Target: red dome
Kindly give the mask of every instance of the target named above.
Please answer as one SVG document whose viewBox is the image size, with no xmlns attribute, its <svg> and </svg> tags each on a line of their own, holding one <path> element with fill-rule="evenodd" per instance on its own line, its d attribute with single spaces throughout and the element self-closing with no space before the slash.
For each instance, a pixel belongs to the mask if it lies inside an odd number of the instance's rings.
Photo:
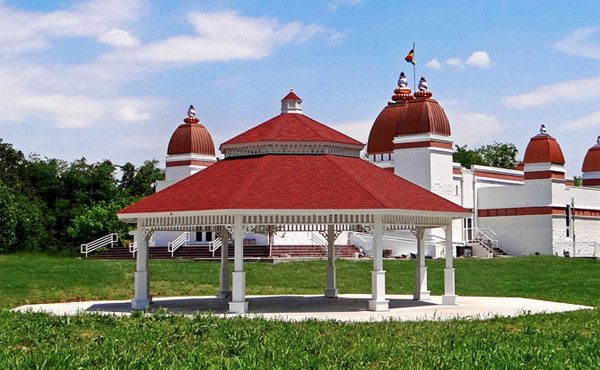
<svg viewBox="0 0 600 370">
<path fill-rule="evenodd" d="M 213 140 L 210 134 L 204 125 L 199 122 L 198 118 L 194 117 L 187 117 L 184 121 L 184 123 L 179 126 L 173 134 L 169 143 L 167 153 L 169 155 L 188 154 L 193 153 L 210 156 L 215 156 L 215 150 Z"/>
<path fill-rule="evenodd" d="M 582 172 L 596 172 L 600 171 L 600 144 L 597 144 L 589 149 L 584 159 L 582 168 Z"/>
<path fill-rule="evenodd" d="M 425 133 L 429 133 L 447 136 L 451 134 L 449 121 L 443 109 L 436 100 L 425 97 L 412 100 L 405 100 L 389 104 L 382 111 L 376 119 L 371 129 L 368 142 L 367 151 L 370 154 L 385 153 L 390 153 L 394 150 L 393 139 L 399 135 L 405 135 Z"/>
<path fill-rule="evenodd" d="M 533 137 L 532 137 L 526 149 L 523 162 L 526 164 L 537 163 L 547 163 L 547 162 L 559 164 L 565 164 L 565 160 L 560 146 L 555 138 L 547 134 L 539 134 Z"/>
</svg>

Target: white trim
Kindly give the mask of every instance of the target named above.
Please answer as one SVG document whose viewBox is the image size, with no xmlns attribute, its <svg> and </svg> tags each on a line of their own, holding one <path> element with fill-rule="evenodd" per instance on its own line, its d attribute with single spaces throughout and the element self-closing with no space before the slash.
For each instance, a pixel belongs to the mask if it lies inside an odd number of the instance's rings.
<svg viewBox="0 0 600 370">
<path fill-rule="evenodd" d="M 186 154 L 168 155 L 167 154 L 165 161 L 166 162 L 182 161 L 189 160 L 201 161 L 216 162 L 217 160 L 215 156 L 211 156 L 194 153 L 190 153 Z"/>
<path fill-rule="evenodd" d="M 488 166 L 478 165 L 472 165 L 471 168 L 474 171 L 478 171 L 490 173 L 503 174 L 507 174 L 517 176 L 524 176 L 524 172 L 520 170 L 510 169 L 501 168 Z"/>
<path fill-rule="evenodd" d="M 222 144 L 219 149 L 225 156 L 226 158 L 233 157 L 253 155 L 274 154 L 329 154 L 353 157 L 360 157 L 360 152 L 364 147 L 364 145 L 358 145 L 341 143 L 329 141 L 260 141 L 254 142 L 235 144 Z"/>
<path fill-rule="evenodd" d="M 393 143 L 396 144 L 411 143 L 415 142 L 434 141 L 452 144 L 454 143 L 453 139 L 447 136 L 437 134 L 429 133 L 419 133 L 421 134 L 401 135 L 397 136 L 393 139 Z"/>
<path fill-rule="evenodd" d="M 596 171 L 594 172 L 583 172 L 582 177 L 582 179 L 596 179 L 600 178 L 600 171 Z"/>
<path fill-rule="evenodd" d="M 211 215 L 220 216 L 229 216 L 238 214 L 251 216 L 254 215 L 275 215 L 290 216 L 294 215 L 301 216 L 315 215 L 319 216 L 340 215 L 372 215 L 377 214 L 399 216 L 418 216 L 441 217 L 456 219 L 465 217 L 465 215 L 471 215 L 471 212 L 445 212 L 397 209 L 221 209 L 216 210 L 181 211 L 177 212 L 157 212 L 135 213 L 117 214 L 118 218 L 122 220 L 137 218 L 155 217 L 200 216 L 207 216 Z"/>
<path fill-rule="evenodd" d="M 535 163 L 525 164 L 524 167 L 524 172 L 534 172 L 549 171 L 560 172 L 564 173 L 565 169 L 564 165 L 560 164 L 556 164 L 549 162 L 546 162 L 542 163 Z"/>
</svg>

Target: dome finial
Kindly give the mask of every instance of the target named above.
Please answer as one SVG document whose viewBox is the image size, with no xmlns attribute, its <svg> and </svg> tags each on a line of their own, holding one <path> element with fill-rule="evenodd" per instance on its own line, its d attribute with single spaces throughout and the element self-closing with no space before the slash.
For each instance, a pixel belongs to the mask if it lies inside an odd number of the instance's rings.
<svg viewBox="0 0 600 370">
<path fill-rule="evenodd" d="M 543 135 L 547 135 L 547 132 L 545 124 L 541 124 L 540 129 L 540 134 Z"/>
<path fill-rule="evenodd" d="M 418 87 L 420 91 L 427 91 L 428 87 L 427 82 L 425 78 L 426 77 L 421 77 L 420 80 Z"/>
<path fill-rule="evenodd" d="M 404 72 L 401 72 L 401 73 L 398 80 L 398 85 L 400 88 L 404 88 L 407 87 L 407 78 Z"/>
<path fill-rule="evenodd" d="M 190 106 L 187 113 L 188 117 L 190 117 L 191 118 L 196 116 L 196 112 L 194 107 L 195 106 L 191 105 Z"/>
</svg>

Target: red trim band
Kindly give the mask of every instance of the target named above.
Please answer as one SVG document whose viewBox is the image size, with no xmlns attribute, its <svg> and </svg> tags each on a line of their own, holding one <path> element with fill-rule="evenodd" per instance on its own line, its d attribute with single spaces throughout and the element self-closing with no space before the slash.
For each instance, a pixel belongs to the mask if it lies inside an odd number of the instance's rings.
<svg viewBox="0 0 600 370">
<path fill-rule="evenodd" d="M 525 172 L 524 177 L 525 180 L 544 179 L 565 179 L 565 175 L 564 172 L 550 171 L 536 171 L 534 172 Z"/>
<path fill-rule="evenodd" d="M 481 171 L 476 171 L 475 170 L 474 175 L 478 177 L 492 178 L 497 179 L 515 181 L 523 181 L 523 176 L 506 174 L 501 174 L 489 172 Z"/>
<path fill-rule="evenodd" d="M 596 179 L 583 179 L 582 185 L 585 186 L 600 186 L 600 178 Z"/>
<path fill-rule="evenodd" d="M 166 167 L 177 166 L 186 166 L 188 165 L 203 166 L 207 167 L 215 163 L 213 162 L 206 161 L 190 160 L 184 160 L 180 161 L 174 161 L 166 162 Z"/>
<path fill-rule="evenodd" d="M 539 207 L 527 207 L 511 208 L 489 209 L 478 210 L 478 217 L 492 217 L 515 216 L 549 215 L 555 214 L 564 215 L 566 214 L 566 207 L 537 206 Z M 574 212 L 575 216 L 600 217 L 600 210 L 583 210 L 575 209 Z"/>
<path fill-rule="evenodd" d="M 432 140 L 428 141 L 417 142 L 405 143 L 394 143 L 394 149 L 404 149 L 413 148 L 432 147 L 439 148 L 448 149 L 452 150 L 452 144 L 450 143 L 435 141 Z"/>
</svg>

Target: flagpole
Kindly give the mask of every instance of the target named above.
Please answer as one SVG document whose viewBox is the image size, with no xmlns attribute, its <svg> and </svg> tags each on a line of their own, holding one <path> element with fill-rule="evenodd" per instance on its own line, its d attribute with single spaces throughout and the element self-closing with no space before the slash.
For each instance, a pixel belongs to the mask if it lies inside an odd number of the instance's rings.
<svg viewBox="0 0 600 370">
<path fill-rule="evenodd" d="M 416 70 L 415 72 L 416 66 L 416 62 L 414 48 L 415 50 L 415 42 L 413 42 L 413 79 L 413 92 L 416 92 Z"/>
</svg>

